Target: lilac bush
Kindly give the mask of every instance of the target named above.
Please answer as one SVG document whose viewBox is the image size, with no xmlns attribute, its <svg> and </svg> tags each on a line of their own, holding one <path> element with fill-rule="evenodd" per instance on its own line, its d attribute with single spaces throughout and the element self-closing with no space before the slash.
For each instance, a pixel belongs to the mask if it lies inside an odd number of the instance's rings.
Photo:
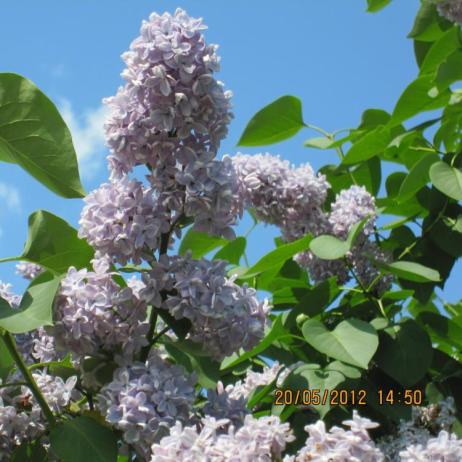
<svg viewBox="0 0 462 462">
<path fill-rule="evenodd" d="M 26 113 L 45 110 L 51 121 L 42 134 L 49 143 L 45 157 L 52 172 L 54 151 L 63 153 L 71 178 L 62 171 L 38 178 L 63 197 L 85 197 L 77 230 L 49 212 L 38 211 L 29 218 L 29 238 L 21 255 L 16 270 L 29 284 L 23 296 L 15 294 L 11 284 L 0 282 L 0 460 L 22 460 L 136 462 L 296 462 L 309 461 L 367 462 L 462 461 L 460 351 L 461 305 L 446 302 L 438 294 L 460 254 L 462 212 L 460 186 L 460 90 L 452 84 L 459 82 L 461 1 L 424 0 L 412 32 L 421 75 L 404 92 L 392 115 L 378 109 L 365 110 L 360 125 L 341 137 L 304 122 L 299 99 L 292 96 L 281 97 L 254 115 L 238 143 L 243 146 L 260 146 L 282 141 L 304 127 L 322 134 L 305 145 L 337 152 L 341 164 L 325 166 L 318 172 L 308 163 L 296 166 L 271 153 L 222 155 L 218 152 L 232 119 L 231 94 L 215 76 L 221 67 L 216 45 L 206 43 L 204 23 L 178 8 L 174 13 L 151 13 L 124 57 L 123 84 L 105 103 L 110 109 L 104 129 L 108 148 L 109 179 L 89 194 L 83 195 L 70 133 L 48 99 L 29 111 L 30 100 L 19 101 L 16 116 L 0 113 L 1 136 Z M 279 229 L 276 248 L 254 263 L 246 255 L 247 236 L 261 223 Z M 9 89 L 25 88 L 24 95 L 47 98 L 21 76 L 0 74 L 0 107 L 14 102 L 3 100 Z M 403 122 L 424 110 L 444 107 L 441 117 L 408 129 Z M 236 226 L 246 212 L 253 218 L 254 226 L 245 236 L 236 236 Z M 382 197 L 382 162 L 401 164 L 385 181 L 386 197 Z M 367 0 L 371 12 L 383 8 L 390 2 Z M 383 225 L 382 215 L 395 215 L 399 219 Z M 431 127 L 436 133 L 430 141 L 426 129 Z"/>
</svg>

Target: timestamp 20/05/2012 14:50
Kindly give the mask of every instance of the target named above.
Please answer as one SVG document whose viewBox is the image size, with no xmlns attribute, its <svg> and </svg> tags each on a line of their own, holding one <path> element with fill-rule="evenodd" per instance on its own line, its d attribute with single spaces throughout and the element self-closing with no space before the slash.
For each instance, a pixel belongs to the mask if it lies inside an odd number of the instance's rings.
<svg viewBox="0 0 462 462">
<path fill-rule="evenodd" d="M 380 405 L 388 405 L 401 404 L 413 406 L 418 406 L 422 404 L 424 398 L 422 390 L 418 389 L 408 389 L 400 390 L 390 389 L 384 390 L 380 389 L 373 392 L 364 389 L 351 390 L 343 389 L 323 389 L 286 389 L 275 389 L 273 405 L 328 405 L 332 406 L 341 405 L 368 405 L 368 397 L 373 393 L 374 395 L 374 401 Z"/>
</svg>

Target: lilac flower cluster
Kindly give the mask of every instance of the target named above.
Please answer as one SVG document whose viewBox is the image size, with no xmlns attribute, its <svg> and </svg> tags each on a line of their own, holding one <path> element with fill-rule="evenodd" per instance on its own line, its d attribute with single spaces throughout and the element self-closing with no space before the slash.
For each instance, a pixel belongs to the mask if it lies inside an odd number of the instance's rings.
<svg viewBox="0 0 462 462">
<path fill-rule="evenodd" d="M 32 280 L 33 279 L 45 270 L 40 265 L 30 262 L 21 262 L 16 265 L 16 273 L 20 275 L 24 278 L 28 280 Z"/>
<path fill-rule="evenodd" d="M 0 298 L 1 298 L 7 302 L 13 308 L 18 308 L 20 304 L 21 300 L 21 296 L 17 295 L 12 291 L 12 287 L 13 287 L 11 284 L 0 281 Z"/>
<path fill-rule="evenodd" d="M 191 340 L 200 344 L 215 360 L 221 360 L 242 348 L 247 351 L 254 347 L 262 338 L 267 320 L 268 307 L 265 300 L 263 304 L 257 299 L 255 290 L 244 285 L 239 287 L 233 280 L 226 277 L 226 270 L 227 262 L 219 260 L 209 261 L 204 259 L 195 260 L 189 256 L 172 258 L 169 270 L 174 280 L 173 287 L 175 293 L 168 297 L 162 305 L 177 319 L 185 318 L 190 320 L 192 326 L 188 336 Z"/>
<path fill-rule="evenodd" d="M 60 377 L 50 375 L 43 371 L 32 374 L 34 379 L 52 411 L 59 414 L 70 402 L 77 380 L 77 376 L 72 376 L 65 381 Z M 28 388 L 23 386 L 21 395 L 19 395 L 19 399 L 29 398 L 32 403 L 35 399 Z M 33 405 L 38 407 L 35 403 Z"/>
<path fill-rule="evenodd" d="M 257 218 L 280 227 L 283 237 L 288 241 L 293 241 L 310 232 L 314 236 L 329 234 L 344 240 L 353 226 L 369 217 L 348 259 L 357 276 L 365 286 L 369 286 L 373 281 L 375 290 L 383 292 L 390 284 L 389 278 L 380 278 L 377 269 L 370 263 L 369 254 L 380 260 L 388 259 L 386 255 L 372 242 L 367 239 L 373 232 L 377 213 L 373 196 L 368 193 L 365 188 L 354 185 L 338 194 L 329 213 L 324 212 L 323 208 L 330 185 L 322 174 L 316 175 L 309 165 L 292 168 L 289 163 L 269 154 L 262 154 L 253 156 L 238 154 L 232 159 L 240 181 L 245 206 L 254 209 Z M 335 260 L 321 260 L 308 251 L 297 254 L 295 260 L 301 266 L 307 268 L 313 280 L 319 282 L 331 276 L 337 276 L 339 283 L 344 284 L 349 278 L 349 272 L 343 261 Z"/>
<path fill-rule="evenodd" d="M 232 117 L 230 110 L 230 92 L 224 91 L 222 83 L 214 79 L 213 73 L 219 69 L 219 58 L 216 54 L 216 45 L 206 45 L 202 31 L 206 28 L 200 19 L 192 19 L 182 10 L 178 9 L 174 15 L 153 13 L 142 25 L 139 37 L 133 41 L 129 51 L 122 56 L 127 66 L 122 75 L 126 83 L 115 96 L 104 100 L 111 109 L 111 114 L 105 125 L 107 142 L 112 152 L 108 158 L 113 182 L 121 181 L 136 165 L 146 165 L 150 171 L 148 179 L 156 192 L 158 205 L 153 214 L 165 226 L 166 219 L 171 226 L 183 215 L 194 218 L 195 229 L 218 235 L 233 236 L 231 227 L 242 210 L 240 204 L 239 186 L 230 161 L 221 161 L 214 159 L 220 142 L 227 132 L 227 126 Z M 107 210 L 105 218 L 111 223 L 117 221 L 112 210 Z M 94 216 L 83 217 L 90 229 Z M 127 236 L 127 242 L 136 247 L 134 236 Z M 147 242 L 148 250 L 155 250 L 157 246 Z M 80 234 L 87 237 L 88 232 L 85 227 Z M 122 210 L 118 217 L 126 219 Z M 113 229 L 116 235 L 120 234 L 119 230 Z"/>
<path fill-rule="evenodd" d="M 254 209 L 257 217 L 261 220 L 281 227 L 288 236 L 295 238 L 307 232 L 316 233 L 317 219 L 320 214 L 320 208 L 325 201 L 329 186 L 324 175 L 316 175 L 310 165 L 306 164 L 292 169 L 290 163 L 270 154 L 246 155 L 238 153 L 232 160 L 238 175 L 241 186 L 245 206 Z M 302 233 L 300 227 L 308 226 Z"/>
<path fill-rule="evenodd" d="M 270 367 L 265 367 L 262 372 L 256 372 L 251 369 L 247 370 L 244 380 L 240 380 L 233 384 L 228 385 L 224 387 L 222 382 L 218 382 L 215 390 L 208 390 L 207 395 L 207 402 L 203 409 L 205 414 L 219 419 L 224 418 L 228 419 L 236 428 L 243 424 L 245 417 L 249 412 L 247 405 L 248 398 L 255 389 L 260 386 L 265 386 L 271 383 L 279 375 L 278 383 L 280 379 L 286 372 L 277 361 Z"/>
<path fill-rule="evenodd" d="M 124 53 L 123 58 L 127 66 L 122 75 L 126 82 L 119 90 L 116 96 L 106 99 L 106 104 L 113 110 L 106 124 L 106 136 L 113 153 L 111 162 L 127 173 L 136 165 L 148 164 L 155 169 L 162 161 L 163 143 L 168 142 L 173 148 L 202 145 L 215 151 L 227 131 L 227 126 L 232 117 L 229 100 L 232 94 L 223 90 L 223 84 L 214 79 L 213 73 L 219 70 L 219 58 L 216 53 L 217 45 L 206 45 L 202 31 L 206 28 L 201 19 L 190 18 L 182 9 L 177 9 L 173 15 L 153 13 L 141 26 L 140 36 L 133 41 L 128 52 Z"/>
<path fill-rule="evenodd" d="M 441 431 L 437 437 L 428 440 L 425 446 L 420 444 L 410 446 L 404 451 L 400 452 L 400 458 L 401 462 L 458 462 L 462 460 L 462 440 L 458 439 L 455 434 L 450 434 L 445 431 Z"/>
<path fill-rule="evenodd" d="M 436 5 L 438 12 L 441 16 L 445 18 L 449 21 L 457 24 L 462 25 L 462 0 L 432 0 Z"/>
<path fill-rule="evenodd" d="M 130 259 L 137 263 L 141 263 L 143 255 L 152 255 L 152 251 L 158 248 L 161 234 L 169 231 L 169 217 L 165 210 L 156 197 L 155 191 L 151 188 L 145 188 L 141 182 L 124 178 L 103 184 L 85 198 L 85 205 L 82 211 L 80 221 L 79 237 L 84 238 L 96 249 L 99 255 L 107 255 L 117 262 L 125 265 Z"/>
<path fill-rule="evenodd" d="M 435 448 L 435 441 L 439 440 L 439 435 L 443 435 L 443 440 L 448 436 L 452 426 L 456 419 L 455 416 L 456 410 L 454 400 L 451 396 L 437 404 L 412 408 L 412 418 L 409 420 L 401 420 L 395 432 L 382 438 L 378 441 L 378 445 L 384 454 L 386 454 L 386 460 L 392 462 L 415 460 L 422 461 L 441 460 L 437 458 L 433 459 L 427 457 L 426 453 L 428 444 L 432 441 L 430 447 Z M 450 439 L 452 448 L 451 450 L 460 451 L 461 445 L 461 441 L 456 441 L 452 436 Z M 420 458 L 413 459 L 409 454 L 415 455 L 421 453 Z M 439 454 L 444 455 L 444 450 Z M 434 441 L 434 435 L 438 436 Z"/>
<path fill-rule="evenodd" d="M 31 441 L 45 432 L 45 422 L 41 419 L 40 410 L 34 409 L 28 413 L 15 407 L 17 406 L 6 404 L 0 396 L 0 460 L 9 460 L 12 452 L 15 448 L 25 441 Z"/>
<path fill-rule="evenodd" d="M 136 362 L 116 370 L 112 381 L 103 388 L 98 397 L 98 407 L 105 416 L 107 421 L 122 431 L 124 440 L 133 446 L 141 456 L 147 458 L 152 444 L 168 433 L 169 429 L 176 422 L 188 422 L 192 415 L 192 407 L 195 397 L 195 377 L 188 375 L 181 366 L 173 365 L 152 352 L 146 363 Z"/>
<path fill-rule="evenodd" d="M 146 334 L 148 327 L 146 320 L 146 305 L 134 296 L 132 290 L 127 287 L 122 289 L 113 281 L 111 273 L 101 272 L 91 272 L 86 269 L 78 270 L 71 267 L 62 282 L 54 314 L 55 323 L 52 329 L 58 348 L 73 352 L 76 356 L 97 355 L 103 352 L 110 353 L 119 352 L 126 357 L 132 357 L 146 342 Z"/>
<path fill-rule="evenodd" d="M 159 443 L 153 445 L 151 462 L 175 462 L 179 461 L 190 462 L 202 461 L 207 462 L 238 462 L 242 461 L 269 462 L 280 459 L 287 443 L 295 440 L 287 423 L 281 423 L 278 417 L 270 416 L 257 419 L 249 414 L 245 419 L 244 424 L 237 430 L 225 419 L 216 420 L 212 417 L 203 418 L 199 429 L 195 426 L 184 426 L 178 422 L 172 428 L 169 436 L 164 437 Z"/>
<path fill-rule="evenodd" d="M 301 462 L 311 460 L 345 462 L 381 462 L 385 459 L 382 453 L 375 445 L 369 435 L 368 430 L 379 426 L 369 419 L 360 417 L 357 411 L 353 411 L 353 416 L 351 420 L 344 421 L 343 424 L 351 428 L 348 430 L 335 426 L 327 432 L 324 422 L 320 420 L 314 424 L 308 425 L 305 428 L 309 435 L 303 448 L 294 456 L 286 456 L 283 462 Z"/>
</svg>

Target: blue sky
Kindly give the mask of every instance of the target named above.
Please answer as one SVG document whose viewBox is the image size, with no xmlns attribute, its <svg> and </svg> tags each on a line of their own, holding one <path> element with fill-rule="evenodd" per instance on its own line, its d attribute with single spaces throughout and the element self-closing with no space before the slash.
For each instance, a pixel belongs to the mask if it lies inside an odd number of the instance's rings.
<svg viewBox="0 0 462 462">
<path fill-rule="evenodd" d="M 221 45 L 222 67 L 219 77 L 233 93 L 235 118 L 231 125 L 228 139 L 222 145 L 220 154 L 235 153 L 237 141 L 247 122 L 256 111 L 278 97 L 287 94 L 299 96 L 303 101 L 305 121 L 330 130 L 357 126 L 363 109 L 374 107 L 391 110 L 405 85 L 415 77 L 417 69 L 413 59 L 412 42 L 406 38 L 419 4 L 418 0 L 395 1 L 381 13 L 372 15 L 365 12 L 365 0 L 236 0 L 227 2 L 212 0 L 145 1 L 110 0 L 62 2 L 46 0 L 39 2 L 9 2 L 2 6 L 2 27 L 0 31 L 0 70 L 22 74 L 33 80 L 60 108 L 70 126 L 80 161 L 84 185 L 88 192 L 107 179 L 106 154 L 102 132 L 104 113 L 101 103 L 103 97 L 112 95 L 122 82 L 119 75 L 124 66 L 119 56 L 138 34 L 140 22 L 152 12 L 174 11 L 177 6 L 186 9 L 190 15 L 203 17 L 209 29 L 206 33 L 207 41 Z M 80 200 L 61 199 L 44 188 L 15 166 L 0 164 L 0 257 L 20 254 L 27 233 L 27 218 L 35 209 L 46 209 L 64 218 L 76 227 L 82 204 Z M 290 141 L 262 149 L 245 149 L 245 153 L 268 152 L 277 153 L 295 163 L 310 162 L 316 169 L 329 162 L 337 162 L 333 154 L 303 148 L 304 139 L 317 135 L 305 130 Z M 276 230 L 260 227 L 250 239 L 248 253 L 250 260 L 254 261 L 272 247 Z M 24 282 L 14 274 L 14 264 L 1 264 L 0 280 L 12 282 L 19 292 L 24 288 Z M 447 286 L 447 299 L 458 299 L 454 274 Z M 245 221 L 239 228 L 243 231 L 249 223 Z"/>
</svg>

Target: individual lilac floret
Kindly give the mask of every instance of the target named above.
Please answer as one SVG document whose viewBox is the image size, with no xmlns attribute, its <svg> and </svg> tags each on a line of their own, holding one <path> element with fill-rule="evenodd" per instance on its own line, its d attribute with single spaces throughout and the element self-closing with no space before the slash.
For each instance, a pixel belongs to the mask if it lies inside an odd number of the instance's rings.
<svg viewBox="0 0 462 462">
<path fill-rule="evenodd" d="M 204 259 L 194 260 L 189 256 L 173 258 L 170 269 L 172 275 L 175 282 L 174 287 L 176 294 L 168 297 L 163 306 L 177 319 L 186 318 L 190 320 L 192 325 L 189 335 L 190 340 L 201 344 L 206 352 L 216 360 L 220 360 L 241 349 L 250 350 L 262 339 L 267 321 L 268 308 L 266 301 L 262 304 L 256 297 L 256 291 L 244 285 L 239 286 L 226 276 L 226 270 L 227 262 L 219 260 L 209 261 Z"/>
<path fill-rule="evenodd" d="M 326 461 L 330 460 L 338 462 L 382 462 L 385 457 L 370 438 L 368 430 L 379 426 L 373 422 L 366 418 L 362 418 L 358 415 L 357 411 L 353 411 L 353 416 L 352 420 L 343 421 L 343 424 L 350 427 L 350 431 L 342 428 L 333 426 L 328 433 L 324 423 L 321 419 L 314 424 L 306 425 L 305 429 L 309 434 L 304 447 L 294 456 L 287 456 L 284 460 L 285 462 Z"/>
<path fill-rule="evenodd" d="M 114 374 L 113 380 L 102 389 L 98 398 L 98 405 L 107 421 L 123 432 L 123 437 L 126 442 L 134 446 L 138 453 L 147 460 L 151 445 L 167 434 L 170 427 L 174 425 L 176 421 L 187 422 L 191 416 L 193 403 L 195 398 L 195 378 L 189 375 L 181 366 L 173 365 L 152 353 L 146 363 L 135 362 L 128 366 L 117 369 Z"/>
<path fill-rule="evenodd" d="M 331 204 L 331 211 L 329 215 L 329 221 L 332 227 L 332 231 L 335 236 L 345 239 L 353 226 L 369 216 L 369 219 L 363 227 L 362 232 L 366 235 L 373 233 L 375 221 L 377 214 L 374 197 L 362 186 L 353 185 L 349 189 L 343 190 L 336 196 L 336 200 Z"/>
<path fill-rule="evenodd" d="M 195 462 L 199 461 L 208 462 L 269 462 L 280 459 L 282 453 L 288 443 L 294 440 L 289 424 L 280 422 L 279 418 L 274 416 L 263 417 L 258 420 L 249 414 L 245 419 L 244 425 L 236 432 L 234 426 L 228 426 L 227 418 L 218 420 L 208 416 L 201 420 L 200 429 L 195 426 L 184 427 L 178 422 L 171 430 L 170 435 L 163 438 L 159 443 L 152 446 L 152 455 L 151 462 Z"/>
<path fill-rule="evenodd" d="M 432 0 L 436 5 L 438 13 L 449 21 L 457 24 L 462 25 L 462 0 Z"/>
<path fill-rule="evenodd" d="M 119 180 L 103 184 L 85 198 L 85 205 L 82 211 L 80 221 L 79 237 L 84 238 L 102 255 L 108 255 L 121 264 L 126 264 L 130 259 L 139 264 L 144 256 L 149 255 L 159 246 L 161 233 L 169 231 L 168 217 L 156 197 L 152 189 L 143 187 L 142 183 L 125 177 Z"/>
<path fill-rule="evenodd" d="M 32 280 L 33 279 L 45 270 L 39 265 L 34 263 L 28 262 L 21 262 L 16 265 L 16 273 L 20 275 L 24 278 L 28 280 Z"/>
<path fill-rule="evenodd" d="M 444 430 L 439 433 L 437 437 L 429 439 L 425 446 L 421 445 L 414 445 L 409 447 L 404 451 L 400 452 L 401 462 L 460 462 L 462 459 L 462 440 L 457 438 L 456 434 L 450 434 Z"/>
<path fill-rule="evenodd" d="M 72 267 L 68 271 L 67 275 L 62 281 L 54 313 L 55 324 L 52 330 L 59 348 L 72 352 L 79 356 L 86 355 L 97 355 L 102 352 L 111 353 L 121 353 L 126 357 L 130 357 L 146 344 L 145 336 L 148 328 L 146 320 L 146 305 L 134 296 L 132 290 L 127 287 L 122 289 L 114 282 L 110 273 L 99 273 L 91 272 L 86 269 L 78 270 Z"/>
<path fill-rule="evenodd" d="M 105 125 L 107 142 L 113 152 L 110 161 L 114 170 L 129 172 L 135 165 L 149 164 L 155 169 L 160 158 L 159 145 L 167 141 L 174 147 L 198 143 L 215 152 L 227 132 L 227 126 L 231 119 L 230 104 L 231 93 L 224 90 L 223 85 L 212 76 L 219 68 L 220 58 L 216 55 L 217 45 L 206 45 L 202 31 L 206 28 L 201 19 L 190 18 L 182 9 L 177 9 L 173 15 L 152 13 L 148 20 L 142 23 L 140 36 L 133 41 L 128 52 L 121 55 L 127 66 L 122 75 L 126 82 L 113 97 L 104 100 L 111 109 L 111 114 Z"/>
</svg>

